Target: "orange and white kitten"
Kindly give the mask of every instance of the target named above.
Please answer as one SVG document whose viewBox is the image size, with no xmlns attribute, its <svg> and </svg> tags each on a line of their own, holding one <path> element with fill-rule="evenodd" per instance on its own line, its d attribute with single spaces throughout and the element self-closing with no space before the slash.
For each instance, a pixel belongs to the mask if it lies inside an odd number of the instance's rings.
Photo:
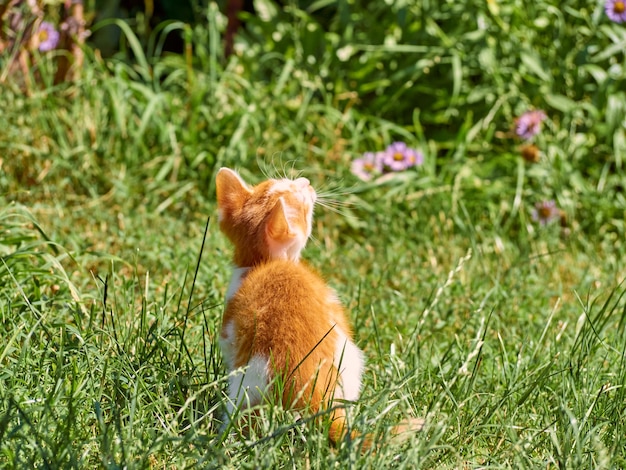
<svg viewBox="0 0 626 470">
<path fill-rule="evenodd" d="M 317 196 L 307 179 L 271 179 L 256 186 L 247 185 L 237 173 L 227 168 L 220 168 L 216 178 L 216 185 L 220 228 L 234 245 L 234 268 L 228 289 L 220 339 L 220 343 L 229 376 L 229 400 L 227 404 L 227 423 L 236 408 L 258 405 L 269 395 L 280 400 L 285 408 L 311 414 L 332 407 L 336 400 L 356 400 L 360 393 L 364 359 L 362 351 L 355 345 L 350 324 L 335 293 L 316 272 L 299 259 L 311 232 L 313 211 Z M 337 407 L 332 410 L 329 436 L 335 443 L 345 435 L 345 408 Z M 275 383 L 280 383 L 282 396 L 276 396 Z"/>
</svg>

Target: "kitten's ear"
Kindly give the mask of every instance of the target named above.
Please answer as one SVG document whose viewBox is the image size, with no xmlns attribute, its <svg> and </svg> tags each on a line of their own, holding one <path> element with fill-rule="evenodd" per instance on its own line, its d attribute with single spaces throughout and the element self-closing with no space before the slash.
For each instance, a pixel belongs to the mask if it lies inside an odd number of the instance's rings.
<svg viewBox="0 0 626 470">
<path fill-rule="evenodd" d="M 218 206 L 221 220 L 225 215 L 241 208 L 245 200 L 252 192 L 250 188 L 236 172 L 228 168 L 223 167 L 218 172 L 216 176 L 216 190 Z"/>
<path fill-rule="evenodd" d="M 280 197 L 275 204 L 270 213 L 265 230 L 271 245 L 281 245 L 292 240 L 295 236 L 286 214 L 286 208 L 284 198 Z"/>
</svg>

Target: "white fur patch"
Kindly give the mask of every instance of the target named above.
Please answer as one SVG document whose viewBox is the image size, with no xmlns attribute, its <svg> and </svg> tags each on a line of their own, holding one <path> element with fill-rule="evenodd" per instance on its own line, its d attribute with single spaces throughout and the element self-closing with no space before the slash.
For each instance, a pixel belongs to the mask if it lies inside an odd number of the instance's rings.
<svg viewBox="0 0 626 470">
<path fill-rule="evenodd" d="M 274 181 L 267 194 L 282 193 L 287 192 L 299 198 L 302 203 L 308 202 L 312 207 L 314 205 L 317 198 L 317 194 L 310 185 L 309 179 L 304 178 L 299 178 L 295 180 L 283 179 Z"/>
<path fill-rule="evenodd" d="M 339 382 L 335 391 L 335 398 L 353 401 L 357 400 L 360 394 L 362 382 L 362 375 L 364 368 L 364 357 L 363 353 L 346 335 L 339 327 L 335 325 L 335 330 L 338 334 L 337 342 L 335 347 L 334 364 L 339 372 Z"/>
<path fill-rule="evenodd" d="M 327 297 L 327 302 L 330 304 L 337 305 L 341 305 L 341 303 L 337 294 L 334 290 L 329 288 L 329 293 Z"/>
<path fill-rule="evenodd" d="M 223 333 L 225 333 L 225 337 L 220 334 L 219 340 L 220 348 L 221 348 L 225 364 L 228 371 L 232 371 L 234 369 L 235 355 L 235 326 L 233 321 L 232 321 L 223 326 Z"/>
<path fill-rule="evenodd" d="M 282 179 L 278 180 L 274 180 L 273 183 L 268 192 L 271 194 L 278 192 L 293 192 L 295 188 L 293 181 L 288 179 Z"/>
<path fill-rule="evenodd" d="M 251 358 L 246 367 L 235 371 L 229 375 L 228 400 L 226 404 L 227 411 L 227 415 L 226 419 L 229 420 L 234 410 L 240 407 L 245 408 L 260 404 L 269 382 L 269 364 L 267 359 L 260 355 L 256 355 Z"/>
<path fill-rule="evenodd" d="M 243 278 L 250 268 L 248 267 L 237 267 L 233 269 L 228 289 L 226 295 L 226 302 L 230 301 L 230 300 L 238 290 L 241 285 Z"/>
<path fill-rule="evenodd" d="M 299 261 L 301 252 L 306 244 L 307 238 L 301 233 L 297 235 L 287 243 L 279 242 L 269 239 L 267 241 L 271 259 L 287 259 L 295 262 Z"/>
</svg>

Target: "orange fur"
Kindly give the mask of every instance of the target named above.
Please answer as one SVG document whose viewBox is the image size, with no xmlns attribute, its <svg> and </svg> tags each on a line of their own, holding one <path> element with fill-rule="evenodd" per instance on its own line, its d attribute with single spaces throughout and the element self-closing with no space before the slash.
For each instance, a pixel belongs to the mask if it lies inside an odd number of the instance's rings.
<svg viewBox="0 0 626 470">
<path fill-rule="evenodd" d="M 218 173 L 216 181 L 220 227 L 234 245 L 234 262 L 237 268 L 248 268 L 239 286 L 233 288 L 224 313 L 220 340 L 228 367 L 233 370 L 248 366 L 250 373 L 258 376 L 231 381 L 230 399 L 232 408 L 243 404 L 236 387 L 259 386 L 278 378 L 282 384 L 281 400 L 285 408 L 314 413 L 332 405 L 335 398 L 357 399 L 363 364 L 362 354 L 352 341 L 352 331 L 336 295 L 315 271 L 298 260 L 309 236 L 316 194 L 306 179 L 288 180 L 269 180 L 251 188 L 232 170 L 223 168 Z M 336 442 L 344 435 L 345 411 L 338 407 L 331 415 L 330 437 Z M 264 389 L 259 391 L 248 390 L 249 405 L 254 405 L 271 391 Z M 343 383 L 348 380 L 357 383 Z"/>
<path fill-rule="evenodd" d="M 312 414 L 331 407 L 329 436 L 335 443 L 344 437 L 346 430 L 345 408 L 336 406 L 336 400 L 357 400 L 360 391 L 363 362 L 362 352 L 354 345 L 351 327 L 334 292 L 315 271 L 298 260 L 311 231 L 313 208 L 317 195 L 306 178 L 269 180 L 253 187 L 249 186 L 232 170 L 223 167 L 217 174 L 216 182 L 220 227 L 233 244 L 235 269 L 228 293 L 220 337 L 220 342 L 229 373 L 229 414 L 238 407 L 253 406 L 277 391 L 270 388 L 273 381 L 282 383 L 280 400 L 285 408 Z M 366 436 L 366 446 L 372 440 Z"/>
</svg>

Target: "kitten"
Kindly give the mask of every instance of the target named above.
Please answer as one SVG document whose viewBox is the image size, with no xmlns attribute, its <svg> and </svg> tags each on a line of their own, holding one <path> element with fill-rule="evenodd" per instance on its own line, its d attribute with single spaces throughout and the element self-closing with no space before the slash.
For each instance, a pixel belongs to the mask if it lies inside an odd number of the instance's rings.
<svg viewBox="0 0 626 470">
<path fill-rule="evenodd" d="M 278 391 L 272 384 L 280 382 L 282 396 L 274 396 L 287 409 L 312 414 L 337 405 L 337 400 L 355 401 L 359 398 L 364 362 L 363 353 L 354 343 L 350 324 L 335 293 L 316 272 L 299 259 L 311 232 L 313 211 L 317 195 L 306 178 L 269 180 L 252 187 L 245 183 L 237 173 L 222 167 L 216 175 L 219 227 L 234 245 L 234 269 L 226 297 L 226 306 L 219 340 L 227 369 L 230 373 L 227 409 L 227 424 L 236 408 L 257 406 L 265 398 Z M 346 434 L 345 408 L 338 405 L 330 412 L 329 438 L 336 443 Z"/>
<path fill-rule="evenodd" d="M 233 170 L 221 168 L 216 181 L 220 228 L 233 243 L 235 267 L 227 294 L 220 341 L 226 365 L 229 371 L 246 366 L 245 373 L 230 376 L 229 389 L 228 416 L 238 405 L 253 406 L 260 403 L 273 379 L 279 378 L 283 388 L 281 400 L 284 407 L 310 413 L 329 407 L 338 399 L 354 401 L 359 397 L 364 362 L 363 353 L 353 342 L 351 328 L 335 292 L 329 288 L 318 274 L 299 260 L 311 232 L 313 210 L 317 195 L 306 178 L 269 180 L 251 188 Z M 337 442 L 344 434 L 345 409 L 339 407 L 331 413 L 330 438 Z"/>
</svg>

